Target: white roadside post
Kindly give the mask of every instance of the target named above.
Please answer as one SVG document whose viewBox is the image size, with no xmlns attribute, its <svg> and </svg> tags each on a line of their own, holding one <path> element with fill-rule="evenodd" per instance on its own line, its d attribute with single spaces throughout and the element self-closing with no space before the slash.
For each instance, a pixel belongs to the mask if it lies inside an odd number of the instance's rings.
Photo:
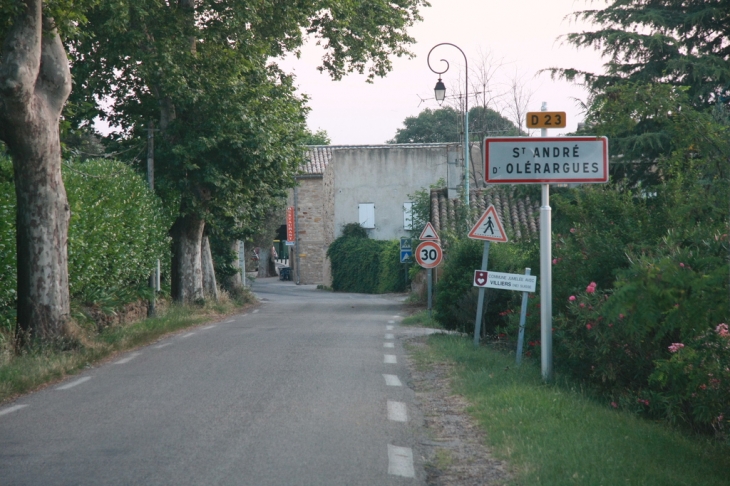
<svg viewBox="0 0 730 486">
<path fill-rule="evenodd" d="M 542 376 L 545 381 L 553 380 L 552 325 L 552 293 L 551 208 L 549 202 L 549 184 L 562 183 L 606 183 L 608 179 L 608 139 L 604 137 L 547 137 L 547 128 L 564 127 L 565 114 L 561 112 L 547 112 L 544 103 L 541 112 L 527 113 L 529 128 L 542 128 L 542 138 L 520 137 L 489 137 L 484 140 L 485 168 L 485 183 L 490 184 L 542 184 L 542 204 L 540 210 L 541 354 Z M 530 123 L 531 118 L 538 121 Z M 559 119 L 562 125 L 555 123 Z"/>
<path fill-rule="evenodd" d="M 518 339 L 516 357 L 516 364 L 519 365 L 521 364 L 523 351 L 524 337 L 525 326 L 526 320 L 526 314 L 528 302 L 528 292 L 524 291 L 522 298 L 519 326 Z M 525 268 L 525 276 L 530 276 L 531 270 L 530 268 Z"/>
<path fill-rule="evenodd" d="M 545 381 L 552 381 L 553 377 L 552 317 L 552 249 L 551 226 L 550 187 L 549 183 L 543 183 L 542 188 L 542 198 L 540 212 L 540 271 L 541 287 L 540 291 L 541 319 L 541 364 L 542 376 Z M 541 128 L 541 138 L 547 138 L 547 128 Z M 547 111 L 547 103 L 543 102 L 541 108 L 542 113 Z"/>
</svg>

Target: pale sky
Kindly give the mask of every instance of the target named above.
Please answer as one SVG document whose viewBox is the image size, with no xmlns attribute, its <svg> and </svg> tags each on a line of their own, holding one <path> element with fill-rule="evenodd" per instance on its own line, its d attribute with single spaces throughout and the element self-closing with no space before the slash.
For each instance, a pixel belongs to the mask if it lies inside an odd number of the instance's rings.
<svg viewBox="0 0 730 486">
<path fill-rule="evenodd" d="M 364 76 L 352 74 L 337 82 L 316 70 L 321 56 L 319 49 L 312 40 L 304 48 L 300 59 L 288 58 L 279 64 L 286 70 L 296 75 L 299 91 L 310 96 L 308 125 L 313 131 L 321 128 L 327 131 L 334 144 L 381 144 L 392 138 L 406 117 L 416 115 L 425 108 L 439 108 L 433 97 L 433 89 L 438 77 L 428 67 L 426 57 L 432 47 L 442 42 L 457 44 L 468 57 L 470 72 L 479 61 L 482 53 L 489 53 L 494 61 L 502 61 L 503 66 L 497 71 L 492 89 L 494 94 L 507 92 L 507 82 L 517 74 L 532 94 L 528 110 L 539 112 L 542 102 L 547 102 L 549 111 L 566 111 L 568 127 L 564 130 L 550 130 L 549 136 L 575 130 L 583 115 L 574 98 L 585 99 L 585 90 L 565 81 L 552 81 L 548 74 L 537 75 L 539 70 L 552 67 L 571 67 L 594 72 L 601 71 L 603 62 L 598 51 L 591 49 L 578 50 L 559 39 L 561 35 L 591 28 L 565 17 L 578 10 L 603 8 L 603 1 L 587 2 L 583 0 L 431 0 L 432 6 L 422 10 L 423 21 L 411 28 L 410 33 L 417 41 L 410 49 L 416 55 L 413 59 L 395 58 L 393 71 L 384 78 L 376 78 L 374 84 L 367 84 Z M 445 59 L 452 65 L 442 78 L 447 87 L 447 96 L 457 84 L 464 85 L 464 67 L 462 54 L 451 46 L 441 46 L 431 56 L 431 66 L 439 70 L 443 69 L 440 59 Z M 476 77 L 470 73 L 470 85 Z M 475 102 L 470 95 L 470 107 Z M 418 96 L 428 100 L 421 102 Z"/>
</svg>

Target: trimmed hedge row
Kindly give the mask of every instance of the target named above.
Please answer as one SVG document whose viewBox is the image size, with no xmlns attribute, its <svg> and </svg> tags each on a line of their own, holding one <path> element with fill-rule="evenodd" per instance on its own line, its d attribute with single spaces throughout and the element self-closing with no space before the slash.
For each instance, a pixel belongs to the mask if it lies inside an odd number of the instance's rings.
<svg viewBox="0 0 730 486">
<path fill-rule="evenodd" d="M 72 299 L 86 303 L 96 303 L 106 307 L 113 307 L 136 299 L 145 291 L 147 279 L 158 258 L 165 263 L 169 262 L 169 240 L 167 232 L 172 220 L 164 212 L 161 202 L 148 188 L 144 180 L 128 166 L 120 162 L 107 160 L 91 160 L 82 162 L 64 162 L 63 176 L 71 212 L 68 240 L 69 272 L 69 286 Z M 11 161 L 3 156 L 0 160 L 0 331 L 11 332 L 15 319 L 16 265 L 15 220 L 15 197 Z"/>
<path fill-rule="evenodd" d="M 328 249 L 327 254 L 331 262 L 333 280 L 332 284 L 333 290 L 338 291 L 364 293 L 378 293 L 401 292 L 405 291 L 405 272 L 400 262 L 400 247 L 398 241 L 381 241 L 368 239 L 366 232 L 356 223 L 345 225 L 342 236 L 334 241 Z"/>
</svg>

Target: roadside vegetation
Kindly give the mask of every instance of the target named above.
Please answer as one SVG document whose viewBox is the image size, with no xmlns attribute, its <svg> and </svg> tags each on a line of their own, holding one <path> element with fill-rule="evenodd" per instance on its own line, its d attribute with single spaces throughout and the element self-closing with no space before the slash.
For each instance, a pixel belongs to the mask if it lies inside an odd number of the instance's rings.
<svg viewBox="0 0 730 486">
<path fill-rule="evenodd" d="M 240 309 L 242 305 L 253 303 L 254 299 L 250 293 L 244 292 L 235 300 L 227 298 L 227 294 L 222 293 L 218 301 L 199 306 L 177 306 L 161 307 L 156 317 L 142 319 L 136 322 L 107 326 L 99 329 L 98 322 L 78 314 L 65 339 L 24 349 L 20 354 L 16 354 L 6 341 L 0 348 L 0 404 L 12 398 L 74 374 L 116 354 L 149 344 L 168 334 L 203 323 L 217 320 Z"/>
<path fill-rule="evenodd" d="M 702 486 L 725 485 L 730 471 L 730 446 L 707 437 L 690 434 L 639 418 L 630 411 L 607 407 L 576 383 L 560 375 L 557 384 L 545 385 L 541 378 L 539 360 L 527 359 L 520 368 L 515 366 L 514 355 L 486 345 L 475 349 L 469 337 L 435 335 L 428 338 L 428 346 L 410 349 L 416 366 L 427 367 L 439 362 L 454 362 L 453 391 L 465 396 L 471 404 L 469 412 L 487 432 L 487 440 L 494 455 L 508 462 L 513 478 L 510 484 L 571 485 L 613 485 L 620 484 L 642 486 L 677 484 Z"/>
</svg>

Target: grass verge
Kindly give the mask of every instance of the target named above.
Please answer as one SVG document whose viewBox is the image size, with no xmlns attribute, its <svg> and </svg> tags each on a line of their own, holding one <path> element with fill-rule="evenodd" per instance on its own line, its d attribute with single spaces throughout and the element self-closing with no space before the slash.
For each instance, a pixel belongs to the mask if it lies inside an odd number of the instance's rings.
<svg viewBox="0 0 730 486">
<path fill-rule="evenodd" d="M 436 335 L 429 338 L 427 348 L 412 349 L 412 355 L 417 366 L 428 366 L 431 362 L 450 361 L 457 364 L 453 390 L 465 396 L 471 405 L 469 411 L 485 430 L 495 455 L 509 462 L 514 479 L 511 484 L 568 485 L 693 485 L 702 486 L 727 485 L 730 474 L 730 445 L 707 438 L 693 437 L 596 402 L 579 391 L 567 386 L 543 385 L 538 365 L 528 361 L 520 368 L 515 367 L 513 356 L 486 348 L 474 349 L 469 339 L 453 336 Z"/>
<path fill-rule="evenodd" d="M 233 312 L 238 306 L 235 302 L 230 301 L 196 306 L 172 306 L 163 315 L 130 324 L 109 327 L 99 333 L 84 326 L 78 326 L 74 347 L 65 350 L 56 346 L 37 347 L 18 356 L 11 356 L 0 363 L 0 404 L 20 395 L 78 372 L 116 353 L 132 349 L 150 343 L 167 334 L 212 320 Z"/>
<path fill-rule="evenodd" d="M 443 326 L 437 321 L 433 317 L 429 317 L 429 313 L 428 310 L 423 310 L 405 318 L 401 322 L 401 324 L 407 326 L 413 326 L 430 328 L 439 329 L 443 329 Z"/>
</svg>

